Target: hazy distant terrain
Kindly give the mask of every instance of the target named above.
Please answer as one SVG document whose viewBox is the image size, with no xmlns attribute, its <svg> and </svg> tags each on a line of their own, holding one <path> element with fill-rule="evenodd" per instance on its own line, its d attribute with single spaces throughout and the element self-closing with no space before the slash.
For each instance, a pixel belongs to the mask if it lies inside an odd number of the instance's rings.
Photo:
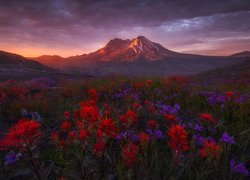
<svg viewBox="0 0 250 180">
<path fill-rule="evenodd" d="M 94 77 L 110 75 L 141 76 L 158 76 L 181 75 L 209 74 L 220 75 L 219 70 L 213 71 L 212 70 L 218 69 L 229 66 L 227 69 L 220 71 L 226 71 L 231 72 L 236 67 L 240 68 L 242 66 L 248 70 L 249 66 L 245 66 L 246 57 L 250 56 L 249 50 L 229 56 L 205 56 L 199 55 L 178 53 L 167 49 L 161 45 L 153 42 L 142 36 L 138 36 L 137 38 L 124 40 L 115 38 L 109 41 L 106 46 L 92 53 L 64 58 L 57 55 L 45 55 L 35 58 L 27 58 L 14 54 L 0 51 L 0 72 L 2 80 L 10 78 L 19 79 L 24 79 L 41 76 L 59 79 L 67 77 L 72 78 L 94 76 Z M 238 66 L 231 66 L 235 64 Z M 207 71 L 209 73 L 203 73 Z"/>
<path fill-rule="evenodd" d="M 69 57 L 67 58 L 63 58 L 59 56 L 41 56 L 37 58 L 32 58 L 43 64 L 57 69 L 69 71 L 87 72 L 92 75 L 100 76 L 110 74 L 119 74 L 135 76 L 142 76 L 146 75 L 153 76 L 171 75 L 175 74 L 190 75 L 195 74 L 214 69 L 242 62 L 247 54 L 246 52 L 227 57 L 219 56 L 205 56 L 179 53 L 167 49 L 161 45 L 150 40 L 143 36 L 138 36 L 137 38 L 124 40 L 116 38 L 109 41 L 106 46 L 92 53 Z"/>
</svg>

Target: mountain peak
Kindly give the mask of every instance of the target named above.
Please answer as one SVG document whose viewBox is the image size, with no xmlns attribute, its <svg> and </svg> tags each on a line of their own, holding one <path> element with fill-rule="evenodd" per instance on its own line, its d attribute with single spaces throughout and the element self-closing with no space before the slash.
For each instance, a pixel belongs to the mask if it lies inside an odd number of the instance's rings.
<svg viewBox="0 0 250 180">
<path fill-rule="evenodd" d="M 106 46 L 114 46 L 112 45 L 116 46 L 124 43 L 129 41 L 129 39 L 125 40 L 119 38 L 116 38 L 112 39 L 108 42 Z"/>
<path fill-rule="evenodd" d="M 158 52 L 168 50 L 166 49 L 162 46 L 159 44 L 153 42 L 146 38 L 147 37 L 142 36 L 138 36 L 137 38 L 132 39 L 129 45 L 129 47 L 133 49 L 133 50 L 136 54 L 149 53 L 154 53 L 154 54 Z"/>
<path fill-rule="evenodd" d="M 136 39 L 143 40 L 149 40 L 144 36 L 140 36 L 136 37 Z"/>
<path fill-rule="evenodd" d="M 94 53 L 91 53 L 91 59 L 94 59 L 107 62 L 115 60 L 121 61 L 125 61 L 146 60 L 157 60 L 164 59 L 167 57 L 174 56 L 179 53 L 176 53 L 167 49 L 161 45 L 157 43 L 151 41 L 145 37 L 143 36 L 138 36 L 138 37 L 131 39 L 133 40 L 128 39 L 124 40 L 117 38 L 115 38 L 109 41 L 106 45 L 106 46 L 100 49 Z"/>
</svg>

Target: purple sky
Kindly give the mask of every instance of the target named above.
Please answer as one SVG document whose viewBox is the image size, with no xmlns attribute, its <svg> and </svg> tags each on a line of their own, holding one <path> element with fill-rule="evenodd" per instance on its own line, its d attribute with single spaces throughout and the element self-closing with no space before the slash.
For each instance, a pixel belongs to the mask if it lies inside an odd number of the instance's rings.
<svg viewBox="0 0 250 180">
<path fill-rule="evenodd" d="M 250 0 L 208 0 L 204 1 L 198 0 L 93 0 L 0 0 L 0 50 L 8 51 L 31 57 L 46 54 L 57 54 L 63 56 L 68 56 L 87 53 L 98 49 L 102 47 L 111 39 L 116 37 L 126 39 L 135 37 L 142 35 L 155 42 L 162 44 L 167 48 L 175 51 L 202 54 L 219 55 L 226 55 L 245 50 L 250 50 Z"/>
</svg>

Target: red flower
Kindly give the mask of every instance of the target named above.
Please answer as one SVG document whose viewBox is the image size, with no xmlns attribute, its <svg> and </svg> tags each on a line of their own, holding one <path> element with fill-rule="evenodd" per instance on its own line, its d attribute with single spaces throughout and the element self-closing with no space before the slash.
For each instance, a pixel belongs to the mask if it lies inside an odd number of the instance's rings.
<svg viewBox="0 0 250 180">
<path fill-rule="evenodd" d="M 79 120 L 77 120 L 75 124 L 75 126 L 79 129 L 83 129 L 84 127 L 84 122 Z"/>
<path fill-rule="evenodd" d="M 229 98 L 232 98 L 234 96 L 234 92 L 230 91 L 226 92 L 225 91 L 225 95 Z"/>
<path fill-rule="evenodd" d="M 60 143 L 60 147 L 63 148 L 64 148 L 66 144 L 64 140 L 61 140 Z"/>
<path fill-rule="evenodd" d="M 175 116 L 171 114 L 164 114 L 164 116 L 163 114 L 164 118 L 169 119 L 167 120 L 174 121 L 175 120 Z"/>
<path fill-rule="evenodd" d="M 153 104 L 148 100 L 146 100 L 144 101 L 145 105 L 148 105 Z"/>
<path fill-rule="evenodd" d="M 129 110 L 126 112 L 126 118 L 133 123 L 137 123 L 137 116 L 136 112 Z"/>
<path fill-rule="evenodd" d="M 144 102 L 147 107 L 147 110 L 151 113 L 155 112 L 156 110 L 156 109 L 153 103 L 148 100 L 145 100 Z"/>
<path fill-rule="evenodd" d="M 144 132 L 141 132 L 139 135 L 140 142 L 143 144 L 147 144 L 149 142 L 150 138 L 148 134 Z"/>
<path fill-rule="evenodd" d="M 186 131 L 182 126 L 178 125 L 174 125 L 170 127 L 167 132 L 167 135 L 170 139 L 168 143 L 171 149 L 177 152 L 177 153 L 181 153 L 189 149 L 188 142 L 187 132 Z"/>
<path fill-rule="evenodd" d="M 50 137 L 53 142 L 55 142 L 59 141 L 59 133 L 57 132 L 52 132 Z"/>
<path fill-rule="evenodd" d="M 136 110 L 138 110 L 140 108 L 140 104 L 138 102 L 134 102 L 133 104 L 133 108 Z"/>
<path fill-rule="evenodd" d="M 86 137 L 87 139 L 88 133 L 86 130 L 80 130 L 78 133 L 78 137 L 77 137 L 80 141 L 84 142 L 82 141 L 85 141 Z"/>
<path fill-rule="evenodd" d="M 97 99 L 97 93 L 96 89 L 92 89 L 94 88 L 90 89 L 89 88 L 88 93 L 89 95 L 91 100 L 92 100 L 96 101 Z"/>
<path fill-rule="evenodd" d="M 69 131 L 71 127 L 71 124 L 67 121 L 65 120 L 61 125 L 61 130 L 65 132 Z"/>
<path fill-rule="evenodd" d="M 108 118 L 109 119 L 105 119 L 103 120 L 99 123 L 99 127 L 98 130 L 99 130 L 108 137 L 111 138 L 115 138 L 117 134 L 117 128 L 113 120 Z"/>
<path fill-rule="evenodd" d="M 87 121 L 93 122 L 92 123 L 97 121 L 99 117 L 99 112 L 97 107 L 92 103 L 88 101 L 86 102 L 82 102 L 81 104 L 80 113 L 80 117 Z"/>
<path fill-rule="evenodd" d="M 100 154 L 104 152 L 105 148 L 105 142 L 103 141 L 100 141 L 96 142 L 93 146 L 93 153 L 96 154 Z"/>
<path fill-rule="evenodd" d="M 151 81 L 153 80 L 147 80 L 146 82 L 148 86 L 151 86 L 153 82 Z"/>
<path fill-rule="evenodd" d="M 199 118 L 204 121 L 209 122 L 213 124 L 217 123 L 216 122 L 214 118 L 209 114 L 205 113 L 201 113 L 200 115 L 199 113 Z"/>
<path fill-rule="evenodd" d="M 75 132 L 74 131 L 70 131 L 68 134 L 68 139 L 71 143 L 72 142 L 75 136 Z"/>
<path fill-rule="evenodd" d="M 128 110 L 125 115 L 120 115 L 119 118 L 120 123 L 127 126 L 128 127 L 132 125 L 133 124 L 137 123 L 138 119 L 137 120 L 137 115 L 134 111 L 130 110 Z"/>
<path fill-rule="evenodd" d="M 41 135 L 42 134 L 40 130 L 40 123 L 36 121 L 30 120 L 23 118 L 24 119 L 20 119 L 16 124 L 12 126 L 4 137 L 0 142 L 0 150 L 3 149 L 8 149 L 12 147 L 21 147 L 25 144 L 28 146 L 34 146 L 37 142 Z"/>
<path fill-rule="evenodd" d="M 202 147 L 199 151 L 199 155 L 202 157 L 207 158 L 207 157 L 209 158 L 213 158 L 211 159 L 218 157 L 219 153 L 221 152 L 221 148 L 220 145 L 218 145 L 214 142 L 213 141 L 205 140 Z"/>
<path fill-rule="evenodd" d="M 69 119 L 70 117 L 70 113 L 67 111 L 64 112 L 64 117 L 65 119 Z"/>
<path fill-rule="evenodd" d="M 127 167 L 130 168 L 133 166 L 136 160 L 136 155 L 137 155 L 139 151 L 139 147 L 131 143 L 129 144 L 125 147 L 123 148 L 121 153 L 122 159 L 123 164 Z"/>
<path fill-rule="evenodd" d="M 156 129 L 156 128 L 158 125 L 156 121 L 154 120 L 148 120 L 147 122 L 147 126 L 151 129 Z"/>
</svg>

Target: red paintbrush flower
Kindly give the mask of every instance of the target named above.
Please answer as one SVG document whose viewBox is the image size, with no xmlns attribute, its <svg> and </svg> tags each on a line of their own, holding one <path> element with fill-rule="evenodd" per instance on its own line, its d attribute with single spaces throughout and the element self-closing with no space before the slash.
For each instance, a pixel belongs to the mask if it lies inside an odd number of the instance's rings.
<svg viewBox="0 0 250 180">
<path fill-rule="evenodd" d="M 92 100 L 96 101 L 97 99 L 97 93 L 96 89 L 92 89 L 94 88 L 90 89 L 89 88 L 88 93 L 89 95 L 91 100 Z"/>
<path fill-rule="evenodd" d="M 150 79 L 146 81 L 147 85 L 150 86 L 151 86 L 153 82 L 152 83 L 152 79 L 151 81 Z"/>
<path fill-rule="evenodd" d="M 105 142 L 103 141 L 100 141 L 96 142 L 93 146 L 93 150 L 92 150 L 94 154 L 98 154 L 96 155 L 101 154 L 104 152 L 105 148 Z"/>
<path fill-rule="evenodd" d="M 137 116 L 136 112 L 132 111 L 133 110 L 129 110 L 126 112 L 126 116 L 127 120 L 133 123 L 137 123 Z"/>
<path fill-rule="evenodd" d="M 139 135 L 140 142 L 143 144 L 147 144 L 149 142 L 150 138 L 148 134 L 144 132 L 141 132 Z"/>
<path fill-rule="evenodd" d="M 136 160 L 136 157 L 139 151 L 139 147 L 131 143 L 129 144 L 125 147 L 123 148 L 121 153 L 122 159 L 123 164 L 127 167 L 130 168 L 133 166 Z"/>
<path fill-rule="evenodd" d="M 97 106 L 92 103 L 88 101 L 86 102 L 82 102 L 81 104 L 80 113 L 79 111 L 80 117 L 81 118 L 84 120 L 92 122 L 92 123 L 97 121 L 99 117 L 99 112 Z"/>
<path fill-rule="evenodd" d="M 175 120 L 175 116 L 171 114 L 164 114 L 163 117 L 167 119 L 167 120 L 174 121 Z"/>
<path fill-rule="evenodd" d="M 228 98 L 232 98 L 234 96 L 234 92 L 230 91 L 226 91 L 228 92 L 225 92 L 225 94 Z"/>
<path fill-rule="evenodd" d="M 99 122 L 98 126 L 98 130 L 100 131 L 108 137 L 111 138 L 115 138 L 117 134 L 117 128 L 114 121 L 113 120 L 108 118 L 109 119 L 105 119 Z"/>
<path fill-rule="evenodd" d="M 64 117 L 65 119 L 69 119 L 70 117 L 70 113 L 67 111 L 64 112 Z"/>
<path fill-rule="evenodd" d="M 24 119 L 20 119 L 17 123 L 12 126 L 4 137 L 0 142 L 0 150 L 3 149 L 9 149 L 13 147 L 22 147 L 25 145 L 30 147 L 36 145 L 42 133 L 41 132 L 40 127 L 40 123 L 36 121 L 30 120 L 23 118 Z"/>
<path fill-rule="evenodd" d="M 70 143 L 74 140 L 75 134 L 75 132 L 74 131 L 70 131 L 68 134 L 68 140 Z"/>
<path fill-rule="evenodd" d="M 156 129 L 158 125 L 156 121 L 154 120 L 148 120 L 147 122 L 147 126 L 151 129 Z"/>
<path fill-rule="evenodd" d="M 59 140 L 59 133 L 57 132 L 52 132 L 50 136 L 51 140 L 54 142 L 58 142 Z"/>
<path fill-rule="evenodd" d="M 79 129 L 83 129 L 85 127 L 85 123 L 83 121 L 79 120 L 77 120 L 75 124 L 76 128 Z"/>
<path fill-rule="evenodd" d="M 136 110 L 138 110 L 140 108 L 140 104 L 138 102 L 134 102 L 133 104 L 133 108 Z"/>
<path fill-rule="evenodd" d="M 133 110 L 128 110 L 125 115 L 121 115 L 119 116 L 119 120 L 121 124 L 127 126 L 125 127 L 129 127 L 133 124 L 137 123 L 137 121 L 138 121 L 136 112 L 132 111 Z"/>
<path fill-rule="evenodd" d="M 71 126 L 71 124 L 66 120 L 64 121 L 63 122 L 60 127 L 63 132 L 66 132 L 70 130 Z"/>
<path fill-rule="evenodd" d="M 78 133 L 78 137 L 77 138 L 82 142 L 84 142 L 86 139 L 88 135 L 88 132 L 87 131 L 82 129 L 82 131 L 81 129 Z"/>
<path fill-rule="evenodd" d="M 167 132 L 167 136 L 170 138 L 168 143 L 171 149 L 177 152 L 178 153 L 182 153 L 183 151 L 187 151 L 189 148 L 188 143 L 188 139 L 187 132 L 182 126 L 178 125 L 174 125 L 170 127 Z"/>
<path fill-rule="evenodd" d="M 205 113 L 201 113 L 200 115 L 199 113 L 199 118 L 204 121 L 209 122 L 213 124 L 217 123 L 216 122 L 214 118 L 209 114 Z"/>
<path fill-rule="evenodd" d="M 201 157 L 208 158 L 206 157 L 211 158 L 213 158 L 211 159 L 218 157 L 220 152 L 221 152 L 221 148 L 220 145 L 218 145 L 214 142 L 213 141 L 205 140 L 203 144 L 201 149 L 199 150 L 199 154 Z"/>
</svg>

